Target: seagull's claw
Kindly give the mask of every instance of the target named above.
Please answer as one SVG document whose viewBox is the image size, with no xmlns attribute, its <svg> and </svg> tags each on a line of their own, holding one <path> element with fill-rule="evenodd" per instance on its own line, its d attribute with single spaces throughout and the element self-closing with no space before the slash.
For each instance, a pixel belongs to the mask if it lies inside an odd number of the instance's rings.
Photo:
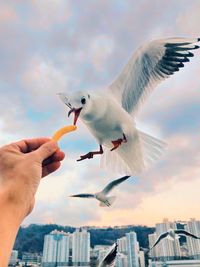
<svg viewBox="0 0 200 267">
<path fill-rule="evenodd" d="M 93 158 L 93 154 L 94 156 L 93 152 L 90 152 L 82 156 L 79 157 L 81 158 L 76 161 L 81 161 L 86 159 L 90 159 Z"/>
<path fill-rule="evenodd" d="M 113 146 L 115 146 L 109 151 L 112 151 L 116 149 L 123 143 L 127 143 L 127 140 L 125 134 L 123 134 L 123 138 L 124 139 L 120 138 L 116 140 L 112 141 Z"/>
<path fill-rule="evenodd" d="M 121 138 L 119 139 L 118 139 L 114 141 L 112 141 L 113 146 L 115 146 L 109 151 L 112 151 L 116 149 L 120 146 L 123 141 Z"/>
<path fill-rule="evenodd" d="M 90 159 L 93 158 L 94 155 L 103 154 L 103 149 L 101 144 L 100 147 L 99 151 L 90 152 L 82 156 L 79 157 L 81 158 L 76 161 L 81 161 L 86 159 Z"/>
</svg>

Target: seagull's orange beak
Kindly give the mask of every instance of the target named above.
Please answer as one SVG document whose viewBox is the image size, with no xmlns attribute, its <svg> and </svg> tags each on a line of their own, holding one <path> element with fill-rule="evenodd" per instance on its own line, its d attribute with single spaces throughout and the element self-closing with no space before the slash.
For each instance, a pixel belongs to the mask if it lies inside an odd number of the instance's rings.
<svg viewBox="0 0 200 267">
<path fill-rule="evenodd" d="M 74 125 L 76 125 L 76 123 L 80 114 L 80 113 L 82 109 L 82 107 L 77 109 L 73 108 L 69 110 L 71 111 L 68 112 L 68 118 L 71 114 L 72 113 L 74 112 L 75 116 L 74 114 Z"/>
</svg>

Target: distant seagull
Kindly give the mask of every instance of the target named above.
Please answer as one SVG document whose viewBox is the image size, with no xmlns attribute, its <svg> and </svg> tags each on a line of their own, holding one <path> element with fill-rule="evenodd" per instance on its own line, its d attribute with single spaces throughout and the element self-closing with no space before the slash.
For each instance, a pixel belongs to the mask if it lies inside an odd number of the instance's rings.
<svg viewBox="0 0 200 267">
<path fill-rule="evenodd" d="M 150 250 L 156 246 L 161 240 L 167 237 L 167 239 L 175 241 L 176 240 L 180 238 L 180 235 L 187 236 L 188 236 L 195 239 L 200 239 L 200 237 L 198 237 L 195 235 L 188 232 L 184 230 L 174 229 L 170 229 L 165 233 L 161 234 L 155 243 L 150 249 Z"/>
<path fill-rule="evenodd" d="M 109 250 L 105 256 L 99 264 L 98 267 L 104 267 L 111 266 L 113 264 L 117 254 L 117 245 L 118 247 L 117 243 L 114 243 Z"/>
<path fill-rule="evenodd" d="M 91 159 L 94 155 L 103 154 L 102 164 L 113 171 L 120 171 L 120 172 L 133 175 L 139 173 L 160 157 L 165 146 L 163 142 L 137 129 L 135 123 L 136 112 L 150 93 L 159 83 L 172 75 L 185 65 L 189 58 L 195 56 L 189 51 L 200 47 L 194 44 L 200 41 L 200 38 L 189 39 L 183 38 L 167 38 L 153 41 L 143 46 L 136 51 L 130 59 L 128 63 L 115 81 L 104 90 L 86 92 L 82 91 L 75 92 L 71 95 L 66 93 L 59 93 L 60 98 L 70 109 L 68 116 L 74 112 L 74 124 L 76 124 L 79 116 L 96 139 L 100 147 L 98 151 L 90 152 L 80 157 L 79 161 L 86 159 Z"/>
<path fill-rule="evenodd" d="M 95 198 L 100 201 L 100 206 L 103 207 L 108 206 L 108 207 L 112 205 L 116 198 L 117 197 L 113 196 L 107 197 L 107 194 L 113 190 L 113 188 L 117 186 L 129 178 L 131 176 L 124 176 L 124 177 L 117 179 L 111 182 L 101 191 L 94 194 L 78 194 L 70 196 L 71 197 L 88 198 Z"/>
</svg>

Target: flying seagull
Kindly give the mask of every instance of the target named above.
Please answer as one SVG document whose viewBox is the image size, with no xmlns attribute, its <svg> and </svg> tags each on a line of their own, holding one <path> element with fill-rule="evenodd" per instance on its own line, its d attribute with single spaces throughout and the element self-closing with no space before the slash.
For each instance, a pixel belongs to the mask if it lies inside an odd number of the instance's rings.
<svg viewBox="0 0 200 267">
<path fill-rule="evenodd" d="M 111 266 L 113 264 L 117 254 L 117 245 L 118 247 L 117 243 L 114 243 L 109 250 L 105 256 L 99 264 L 98 267 L 104 267 Z"/>
<path fill-rule="evenodd" d="M 107 185 L 103 190 L 94 194 L 78 194 L 70 196 L 71 197 L 88 198 L 96 198 L 99 202 L 100 200 L 100 206 L 103 207 L 108 207 L 112 205 L 116 198 L 117 197 L 113 196 L 108 197 L 107 194 L 111 192 L 113 189 L 113 188 L 117 186 L 129 178 L 131 176 L 124 176 L 124 177 L 114 180 Z"/>
<path fill-rule="evenodd" d="M 155 243 L 150 249 L 150 250 L 156 246 L 162 239 L 167 238 L 170 240 L 176 240 L 180 238 L 180 235 L 188 236 L 195 239 L 200 239 L 200 237 L 198 237 L 195 235 L 188 232 L 184 230 L 174 229 L 169 229 L 168 231 L 160 235 L 156 242 Z"/>
<path fill-rule="evenodd" d="M 103 166 L 112 169 L 112 171 L 122 171 L 125 173 L 133 175 L 139 173 L 143 170 L 150 164 L 159 158 L 165 146 L 163 142 L 137 129 L 134 121 L 137 111 L 151 91 L 162 81 L 179 71 L 190 58 L 194 56 L 191 51 L 200 47 L 194 43 L 200 42 L 200 38 L 189 39 L 185 38 L 167 38 L 153 41 L 141 47 L 136 51 L 115 81 L 104 90 L 95 90 L 88 92 L 79 91 L 72 94 L 60 93 L 58 94 L 63 102 L 68 106 L 69 110 L 68 116 L 74 112 L 74 126 L 79 118 L 84 122 L 99 144 L 99 150 L 88 153 L 80 157 L 79 161 L 93 158 L 94 155 L 103 154 L 102 161 Z"/>
</svg>

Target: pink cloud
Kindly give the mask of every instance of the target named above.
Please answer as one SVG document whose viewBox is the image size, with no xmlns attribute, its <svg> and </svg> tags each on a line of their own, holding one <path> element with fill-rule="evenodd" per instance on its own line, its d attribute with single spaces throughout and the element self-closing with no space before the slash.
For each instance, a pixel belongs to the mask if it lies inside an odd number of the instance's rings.
<svg viewBox="0 0 200 267">
<path fill-rule="evenodd" d="M 17 20 L 17 14 L 13 8 L 7 4 L 1 4 L 0 13 L 0 24 L 9 22 L 13 22 Z"/>
<path fill-rule="evenodd" d="M 193 4 L 189 7 L 185 9 L 185 13 L 184 11 L 180 16 L 178 16 L 176 21 L 176 25 L 179 29 L 182 32 L 186 35 L 192 36 L 195 37 L 199 37 L 199 31 L 200 17 L 199 15 L 200 5 L 199 1 L 193 1 Z"/>
<path fill-rule="evenodd" d="M 53 1 L 55 0 L 43 1 L 31 0 L 30 3 L 31 3 L 31 7 L 33 14 L 32 18 L 28 21 L 32 27 L 36 27 L 42 29 L 47 29 L 53 25 L 54 25 L 58 23 L 63 23 L 67 21 L 70 17 L 72 12 L 69 4 L 67 1 L 61 0 Z"/>
</svg>

